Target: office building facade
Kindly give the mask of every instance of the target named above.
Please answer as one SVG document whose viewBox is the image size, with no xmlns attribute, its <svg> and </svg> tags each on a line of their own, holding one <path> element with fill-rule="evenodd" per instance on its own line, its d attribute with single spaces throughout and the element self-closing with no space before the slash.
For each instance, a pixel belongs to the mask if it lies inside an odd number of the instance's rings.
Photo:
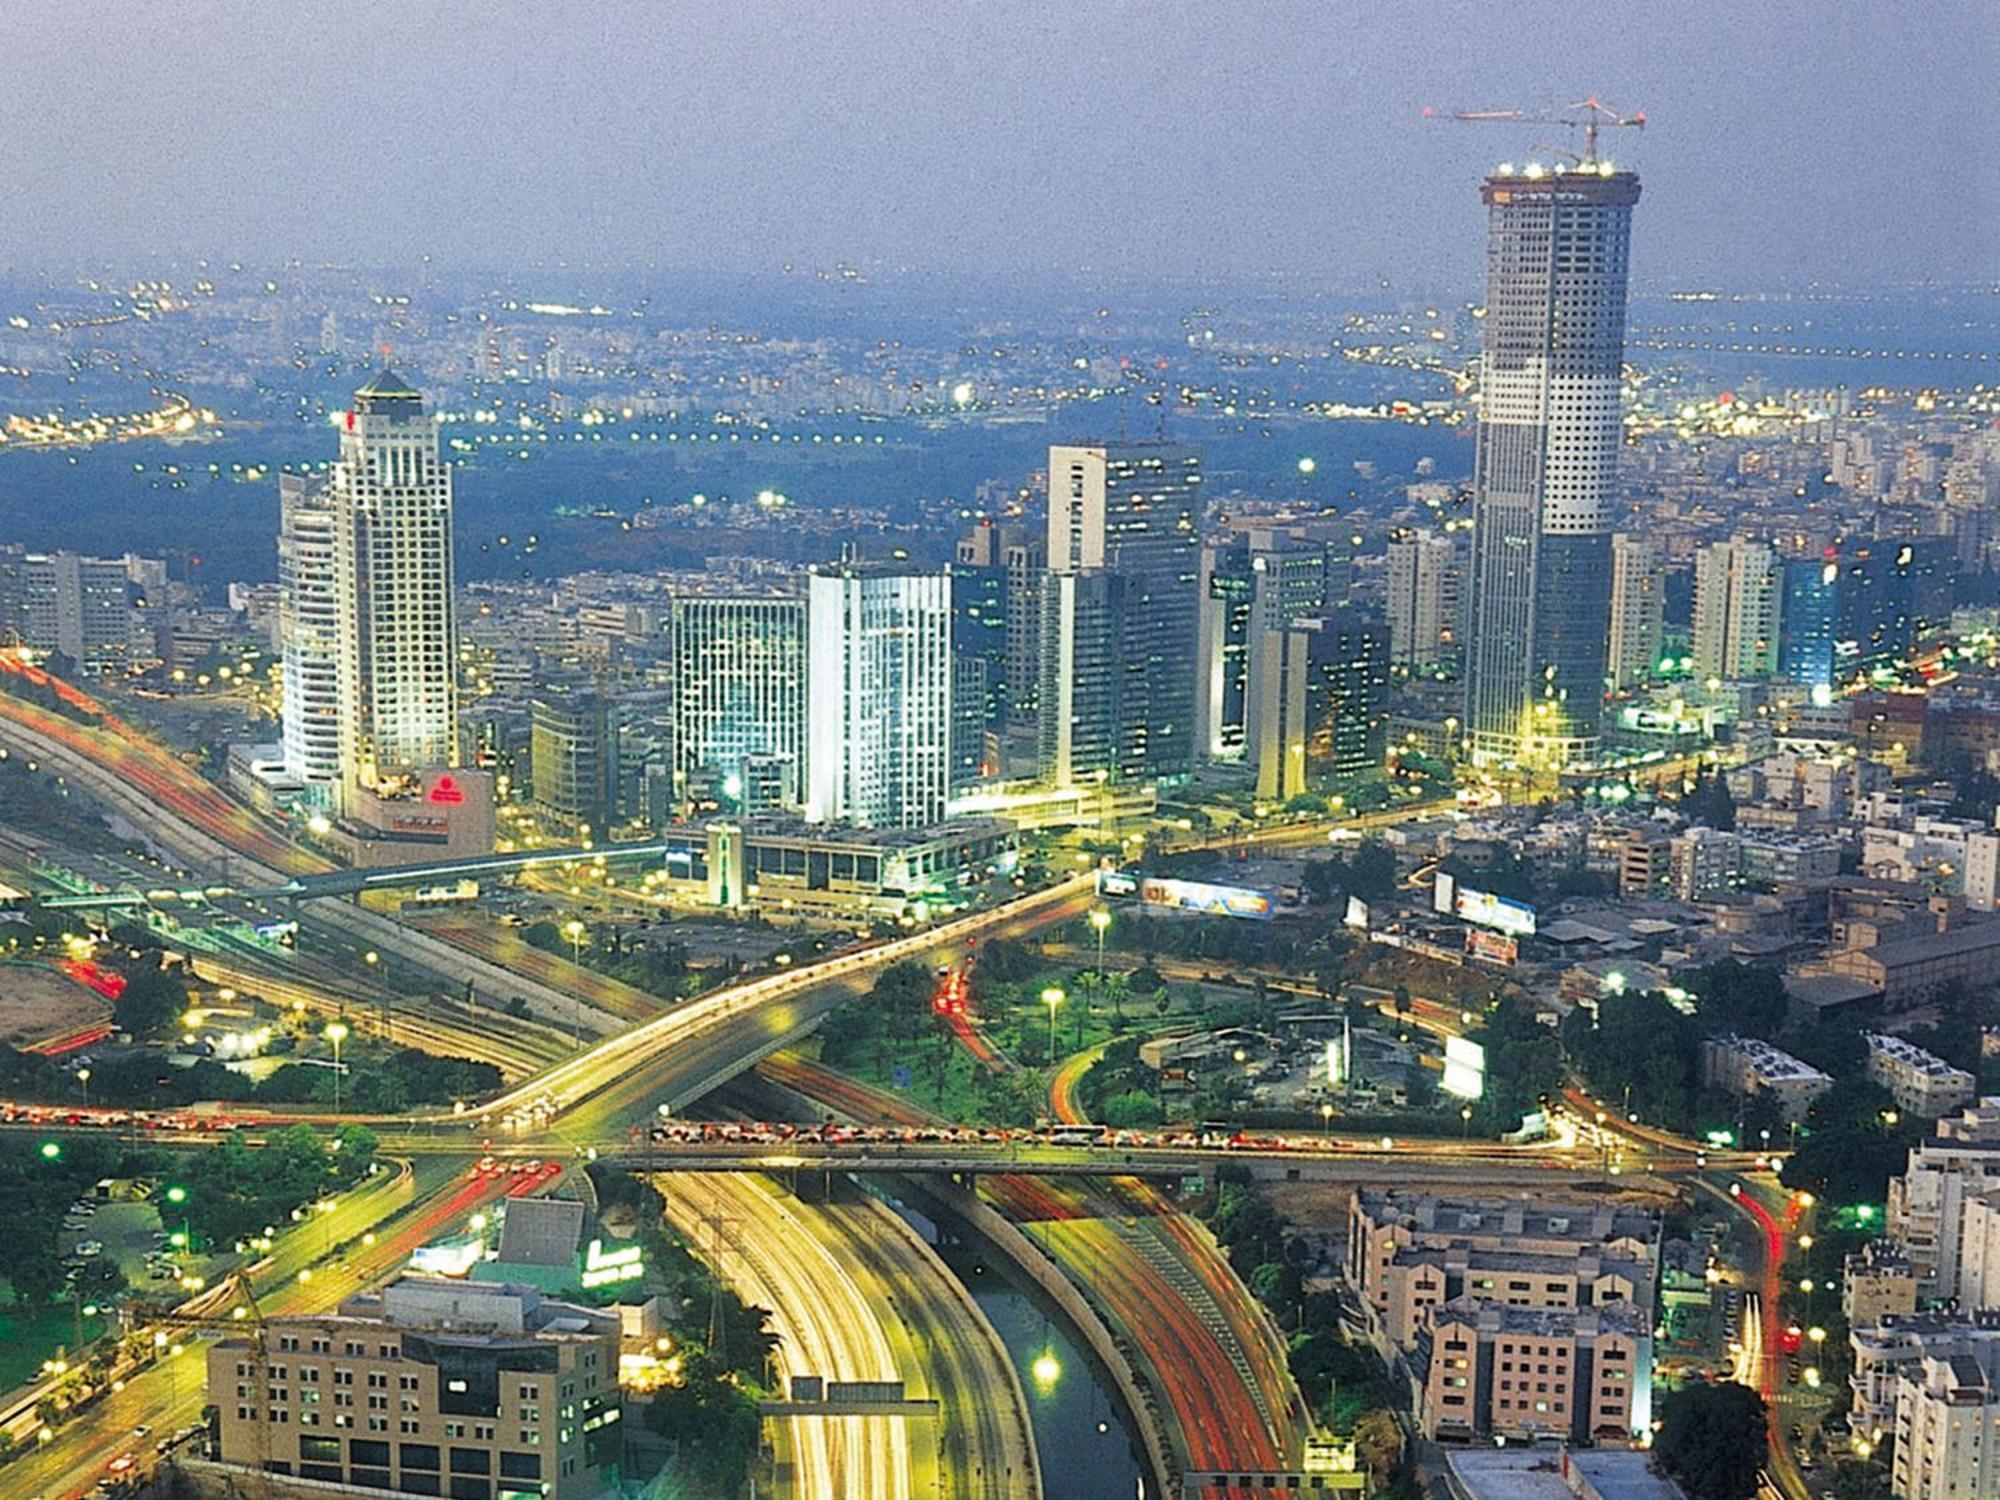
<svg viewBox="0 0 2000 1500">
<path fill-rule="evenodd" d="M 339 609 L 336 588 L 334 513 L 326 483 L 308 476 L 287 474 L 280 476 L 279 599 L 278 632 L 281 661 L 281 715 L 285 770 L 302 787 L 302 800 L 313 806 L 330 806 L 341 777 Z"/>
<path fill-rule="evenodd" d="M 530 756 L 534 805 L 543 817 L 563 835 L 579 839 L 600 839 L 619 816 L 620 760 L 616 710 L 604 695 L 593 690 L 537 695 L 531 707 Z"/>
<path fill-rule="evenodd" d="M 345 418 L 329 488 L 333 513 L 342 785 L 367 790 L 418 769 L 456 765 L 456 637 L 454 617 L 452 475 L 439 456 L 436 434 L 418 391 L 385 369 L 356 392 Z"/>
<path fill-rule="evenodd" d="M 1571 169 L 1495 174 L 1482 185 L 1489 223 L 1480 416 L 1475 459 L 1475 511 L 1465 721 L 1471 753 L 1478 763 L 1561 765 L 1589 759 L 1598 749 L 1604 693 L 1611 576 L 1610 519 L 1622 430 L 1621 382 L 1631 215 L 1640 193 L 1637 176 L 1588 159 Z"/>
<path fill-rule="evenodd" d="M 796 805 L 803 789 L 807 712 L 807 603 L 797 596 L 715 597 L 689 595 L 674 598 L 668 618 L 673 664 L 672 755 L 674 797 L 684 801 L 699 782 L 713 784 L 732 811 L 762 812 Z M 753 774 L 753 768 L 767 768 L 780 774 Z"/>
<path fill-rule="evenodd" d="M 207 1358 L 209 1401 L 215 1409 L 220 1462 L 263 1476 L 254 1485 L 291 1477 L 359 1495 L 374 1491 L 475 1500 L 591 1500 L 616 1490 L 623 1441 L 618 1371 L 620 1324 L 614 1313 L 546 1300 L 530 1287 L 405 1277 L 377 1294 L 352 1297 L 334 1315 L 273 1317 L 209 1347 Z"/>
<path fill-rule="evenodd" d="M 943 821 L 948 796 L 952 718 L 953 643 L 950 575 L 891 565 L 844 564 L 813 573 L 809 581 L 807 819 L 814 822 L 843 821 L 870 828 L 911 828 Z"/>
<path fill-rule="evenodd" d="M 1391 664 L 1411 670 L 1456 670 L 1460 656 L 1463 579 L 1463 559 L 1454 534 L 1424 530 L 1392 539 L 1387 548 L 1387 618 Z"/>
<path fill-rule="evenodd" d="M 1201 461 L 1195 449 L 1163 441 L 1051 447 L 1049 463 L 1048 572 L 1060 576 L 1101 569 L 1119 576 L 1124 597 L 1119 622 L 1118 752 L 1112 774 L 1122 778 L 1176 777 L 1191 771 L 1195 754 L 1197 624 L 1199 613 L 1199 526 L 1202 514 Z"/>
</svg>

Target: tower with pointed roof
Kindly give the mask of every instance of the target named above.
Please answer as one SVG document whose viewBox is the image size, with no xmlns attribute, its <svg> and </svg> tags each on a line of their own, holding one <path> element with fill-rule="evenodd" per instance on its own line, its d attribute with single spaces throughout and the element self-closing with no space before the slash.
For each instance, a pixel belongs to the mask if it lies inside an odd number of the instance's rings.
<svg viewBox="0 0 2000 1500">
<path fill-rule="evenodd" d="M 341 420 L 340 454 L 328 486 L 334 521 L 334 589 L 338 634 L 337 676 L 340 706 L 340 763 L 344 787 L 370 790 L 412 771 L 457 764 L 451 471 L 439 456 L 436 432 L 417 389 L 386 367 L 360 388 Z"/>
</svg>

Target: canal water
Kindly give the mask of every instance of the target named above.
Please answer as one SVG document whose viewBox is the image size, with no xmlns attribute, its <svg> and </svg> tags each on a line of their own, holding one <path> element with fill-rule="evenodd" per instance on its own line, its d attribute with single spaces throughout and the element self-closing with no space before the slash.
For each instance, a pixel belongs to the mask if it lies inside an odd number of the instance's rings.
<svg viewBox="0 0 2000 1500">
<path fill-rule="evenodd" d="M 1015 1281 L 1006 1262 L 982 1254 L 978 1247 L 939 1241 L 937 1225 L 906 1205 L 895 1207 L 927 1239 L 970 1292 L 1007 1349 L 1026 1399 L 1042 1470 L 1044 1500 L 1157 1500 L 1146 1481 L 1135 1440 L 1109 1381 L 1036 1297 Z"/>
</svg>

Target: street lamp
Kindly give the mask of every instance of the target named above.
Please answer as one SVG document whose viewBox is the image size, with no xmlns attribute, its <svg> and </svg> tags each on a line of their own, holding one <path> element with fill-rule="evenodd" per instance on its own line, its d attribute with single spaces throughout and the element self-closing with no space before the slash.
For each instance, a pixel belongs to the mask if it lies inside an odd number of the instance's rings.
<svg viewBox="0 0 2000 1500">
<path fill-rule="evenodd" d="M 350 1034 L 348 1026 L 343 1021 L 336 1019 L 325 1026 L 324 1035 L 332 1045 L 333 1051 L 335 1086 L 335 1113 L 339 1114 L 341 1107 L 342 1067 L 340 1057 L 341 1044 Z"/>
<path fill-rule="evenodd" d="M 88 1085 L 91 1075 L 91 1070 L 85 1067 L 77 1069 L 76 1076 L 82 1090 L 83 1105 L 87 1110 L 89 1106 Z"/>
<path fill-rule="evenodd" d="M 1048 1008 L 1049 1016 L 1049 1064 L 1054 1067 L 1057 1055 L 1056 1018 L 1058 1008 L 1066 998 L 1065 993 L 1060 987 L 1051 986 L 1042 990 L 1041 999 Z"/>
</svg>

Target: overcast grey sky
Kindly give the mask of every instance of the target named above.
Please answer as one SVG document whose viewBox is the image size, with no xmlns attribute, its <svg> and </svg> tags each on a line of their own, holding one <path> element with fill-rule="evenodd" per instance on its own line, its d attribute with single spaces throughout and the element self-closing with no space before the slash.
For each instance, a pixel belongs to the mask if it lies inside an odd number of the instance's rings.
<svg viewBox="0 0 2000 1500">
<path fill-rule="evenodd" d="M 1202 0 L 1006 0 L 594 1 L 517 0 L 188 0 L 146 7 L 126 0 L 7 0 L 0 10 L 0 260 L 20 265 L 192 253 L 402 263 L 428 251 L 449 262 L 498 266 L 554 257 L 746 267 L 846 259 L 943 269 L 1090 268 L 1144 275 L 1273 270 L 1459 283 L 1476 272 L 1479 173 L 1547 138 L 1525 129 L 1423 123 L 1421 106 L 1558 103 L 1590 92 L 1650 116 L 1642 138 L 1612 140 L 1646 177 L 1635 269 L 1641 283 L 2000 276 L 2000 11 L 1997 0 L 1574 0 Z"/>
</svg>

